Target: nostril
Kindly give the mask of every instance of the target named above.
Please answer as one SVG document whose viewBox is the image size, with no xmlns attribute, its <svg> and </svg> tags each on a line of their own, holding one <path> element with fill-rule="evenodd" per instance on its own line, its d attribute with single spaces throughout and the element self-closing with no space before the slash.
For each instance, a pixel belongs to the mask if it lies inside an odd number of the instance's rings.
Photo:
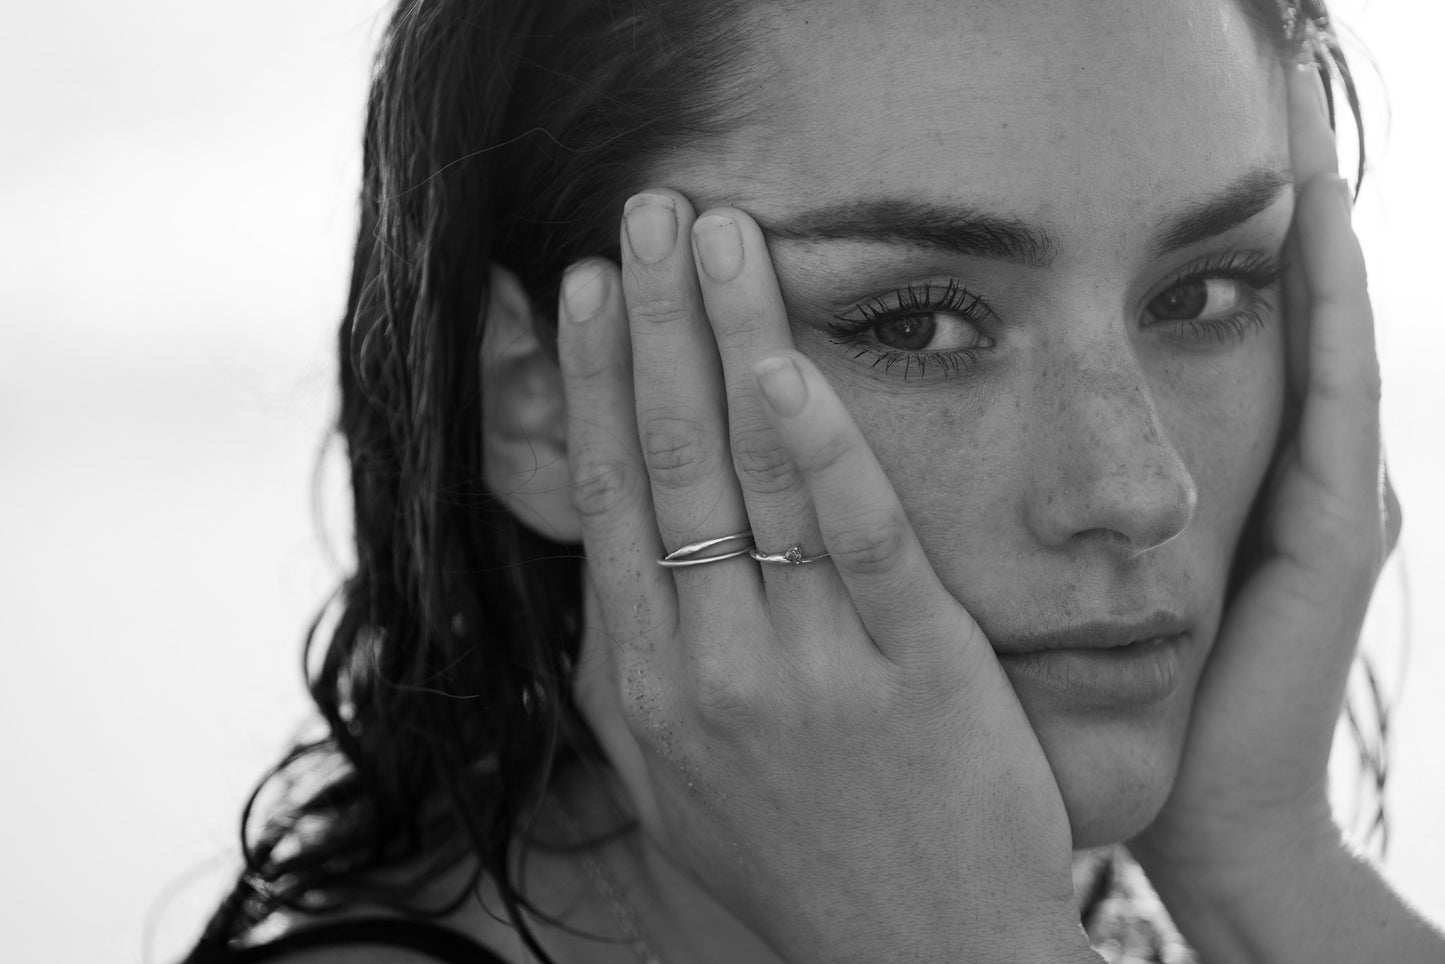
<svg viewBox="0 0 1445 964">
<path fill-rule="evenodd" d="M 1136 544 L 1135 540 L 1123 532 L 1111 528 L 1095 527 L 1075 533 L 1073 539 L 1076 544 L 1096 547 L 1100 549 L 1122 555 L 1132 556 L 1148 549 Z"/>
<path fill-rule="evenodd" d="M 1083 458 L 1069 481 L 1059 480 L 1034 507 L 1041 537 L 1046 543 L 1088 546 L 1122 556 L 1134 556 L 1167 543 L 1184 531 L 1192 520 L 1197 504 L 1197 491 L 1190 472 L 1166 442 L 1153 447 L 1147 466 L 1125 471 L 1119 463 Z"/>
</svg>

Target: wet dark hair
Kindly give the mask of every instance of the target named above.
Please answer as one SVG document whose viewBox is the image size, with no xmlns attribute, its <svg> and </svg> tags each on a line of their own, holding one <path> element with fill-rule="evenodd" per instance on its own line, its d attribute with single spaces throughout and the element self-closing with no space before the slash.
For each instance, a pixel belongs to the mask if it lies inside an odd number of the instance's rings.
<svg viewBox="0 0 1445 964">
<path fill-rule="evenodd" d="M 242 814 L 243 873 L 206 927 L 193 957 L 245 935 L 280 909 L 319 913 L 367 901 L 422 916 L 440 916 L 462 905 L 484 874 L 494 882 L 506 913 L 533 953 L 548 961 L 527 925 L 530 908 L 509 867 L 509 847 L 561 761 L 598 754 L 570 698 L 568 678 L 580 626 L 580 548 L 552 543 L 519 524 L 483 485 L 480 355 L 491 262 L 516 273 L 544 325 L 553 326 L 557 287 L 565 266 L 586 255 L 616 256 L 618 213 L 650 163 L 743 122 L 758 68 L 743 55 L 755 5 L 736 0 L 402 0 L 389 22 L 374 69 L 366 127 L 360 225 L 339 345 L 342 404 L 338 427 L 350 461 L 357 569 L 307 635 L 304 659 L 309 690 L 326 728 L 318 738 L 301 741 L 262 779 Z M 1355 87 L 1322 3 L 1237 0 L 1285 60 L 1313 59 L 1341 88 L 1359 127 Z M 421 907 L 414 895 L 432 875 L 472 857 L 478 863 L 452 899 Z"/>
</svg>

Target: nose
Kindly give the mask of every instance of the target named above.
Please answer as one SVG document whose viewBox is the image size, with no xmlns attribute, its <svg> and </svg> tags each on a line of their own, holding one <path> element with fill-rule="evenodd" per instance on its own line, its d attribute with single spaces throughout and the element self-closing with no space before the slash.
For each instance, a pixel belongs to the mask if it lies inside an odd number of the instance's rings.
<svg viewBox="0 0 1445 964">
<path fill-rule="evenodd" d="M 1077 359 L 1041 378 L 1035 398 L 1042 404 L 1039 423 L 1043 425 L 1030 504 L 1031 523 L 1041 543 L 1053 547 L 1101 546 L 1129 558 L 1169 542 L 1189 525 L 1197 504 L 1197 490 L 1191 474 L 1166 433 L 1145 375 L 1131 351 L 1110 352 L 1110 359 Z"/>
</svg>

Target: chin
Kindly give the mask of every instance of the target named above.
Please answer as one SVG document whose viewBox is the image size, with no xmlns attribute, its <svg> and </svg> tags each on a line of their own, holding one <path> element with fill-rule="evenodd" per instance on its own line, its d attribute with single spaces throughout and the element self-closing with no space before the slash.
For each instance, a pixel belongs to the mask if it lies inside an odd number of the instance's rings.
<svg viewBox="0 0 1445 964">
<path fill-rule="evenodd" d="M 1181 693 L 1155 706 L 1118 713 L 1072 713 L 1045 706 L 1031 706 L 1026 693 L 1019 694 L 1058 783 L 1070 823 L 1075 849 L 1086 849 L 1124 841 L 1144 830 L 1161 810 L 1170 793 L 1180 760 L 1189 716 L 1189 694 Z"/>
</svg>

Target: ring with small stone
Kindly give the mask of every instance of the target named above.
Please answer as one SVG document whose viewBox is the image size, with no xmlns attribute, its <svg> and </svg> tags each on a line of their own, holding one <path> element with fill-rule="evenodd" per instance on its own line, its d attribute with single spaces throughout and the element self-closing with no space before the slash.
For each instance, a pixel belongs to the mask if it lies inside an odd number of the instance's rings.
<svg viewBox="0 0 1445 964">
<path fill-rule="evenodd" d="M 750 557 L 761 563 L 798 566 L 817 561 L 827 557 L 830 553 L 824 552 L 811 556 L 805 556 L 800 545 L 793 545 L 781 553 L 763 553 L 754 547 L 749 552 Z"/>
</svg>

